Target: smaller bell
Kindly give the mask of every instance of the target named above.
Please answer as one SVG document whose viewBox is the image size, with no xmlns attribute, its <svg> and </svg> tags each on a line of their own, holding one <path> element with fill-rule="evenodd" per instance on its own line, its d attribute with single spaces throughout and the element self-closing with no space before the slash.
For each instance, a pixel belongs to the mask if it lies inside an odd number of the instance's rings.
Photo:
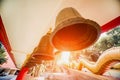
<svg viewBox="0 0 120 80">
<path fill-rule="evenodd" d="M 51 46 L 50 41 L 49 39 L 51 34 L 51 29 L 47 34 L 42 37 L 39 44 L 38 45 L 34 50 L 29 58 L 24 66 L 31 67 L 35 66 L 37 64 L 42 64 L 40 63 L 44 60 L 53 60 L 54 58 L 54 54 L 53 50 L 54 50 L 53 46 Z"/>
<path fill-rule="evenodd" d="M 49 38 L 50 40 L 50 34 L 51 36 L 50 30 L 47 34 L 42 37 L 40 42 L 33 52 L 32 55 L 32 57 L 36 58 L 34 59 L 47 60 L 53 60 L 54 58 L 53 46 L 51 46 L 50 42 Z"/>
</svg>

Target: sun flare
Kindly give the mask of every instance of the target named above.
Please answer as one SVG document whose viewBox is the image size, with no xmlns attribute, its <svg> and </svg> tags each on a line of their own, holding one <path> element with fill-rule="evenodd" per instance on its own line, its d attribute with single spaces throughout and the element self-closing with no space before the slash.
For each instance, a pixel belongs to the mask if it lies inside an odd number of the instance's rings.
<svg viewBox="0 0 120 80">
<path fill-rule="evenodd" d="M 58 65 L 64 64 L 68 65 L 70 62 L 70 52 L 61 52 L 60 58 L 57 62 Z"/>
</svg>

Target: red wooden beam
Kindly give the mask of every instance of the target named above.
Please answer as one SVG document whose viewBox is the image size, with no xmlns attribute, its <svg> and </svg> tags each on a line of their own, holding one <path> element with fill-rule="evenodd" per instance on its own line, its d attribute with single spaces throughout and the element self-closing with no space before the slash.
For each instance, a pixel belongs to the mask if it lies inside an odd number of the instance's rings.
<svg viewBox="0 0 120 80">
<path fill-rule="evenodd" d="M 118 16 L 118 17 L 107 23 L 101 27 L 101 29 L 102 33 L 107 31 L 113 28 L 118 26 L 119 24 L 120 26 L 120 16 Z"/>
<path fill-rule="evenodd" d="M 24 80 L 25 77 L 29 69 L 28 67 L 22 67 L 19 73 L 18 72 L 18 76 L 17 76 L 16 80 Z"/>
<path fill-rule="evenodd" d="M 6 31 L 3 24 L 1 16 L 0 17 L 0 42 L 2 42 L 2 43 L 6 49 L 9 55 L 13 61 L 13 62 L 16 66 L 15 62 L 15 59 L 12 53 L 11 52 L 11 47 L 7 36 Z"/>
</svg>

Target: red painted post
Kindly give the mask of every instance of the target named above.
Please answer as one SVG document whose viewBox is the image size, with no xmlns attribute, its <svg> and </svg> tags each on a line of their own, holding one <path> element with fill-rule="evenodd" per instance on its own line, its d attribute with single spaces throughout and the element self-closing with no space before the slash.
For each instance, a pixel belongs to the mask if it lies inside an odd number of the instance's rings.
<svg viewBox="0 0 120 80">
<path fill-rule="evenodd" d="M 24 80 L 25 74 L 28 72 L 29 68 L 27 67 L 23 67 L 20 71 L 16 79 L 17 80 Z"/>
</svg>

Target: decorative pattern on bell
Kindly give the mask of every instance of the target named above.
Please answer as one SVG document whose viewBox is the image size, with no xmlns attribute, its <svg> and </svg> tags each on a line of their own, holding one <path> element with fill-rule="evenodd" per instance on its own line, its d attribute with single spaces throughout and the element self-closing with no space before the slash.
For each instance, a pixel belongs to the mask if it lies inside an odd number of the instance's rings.
<svg viewBox="0 0 120 80">
<path fill-rule="evenodd" d="M 50 41 L 53 46 L 57 49 L 60 50 L 69 51 L 80 50 L 88 47 L 94 43 L 98 38 L 100 34 L 100 27 L 98 23 L 97 25 L 97 23 L 93 21 L 88 19 L 84 19 L 74 8 L 70 7 L 66 8 L 64 8 L 64 9 L 60 11 L 56 18 L 55 28 L 51 35 Z"/>
</svg>

